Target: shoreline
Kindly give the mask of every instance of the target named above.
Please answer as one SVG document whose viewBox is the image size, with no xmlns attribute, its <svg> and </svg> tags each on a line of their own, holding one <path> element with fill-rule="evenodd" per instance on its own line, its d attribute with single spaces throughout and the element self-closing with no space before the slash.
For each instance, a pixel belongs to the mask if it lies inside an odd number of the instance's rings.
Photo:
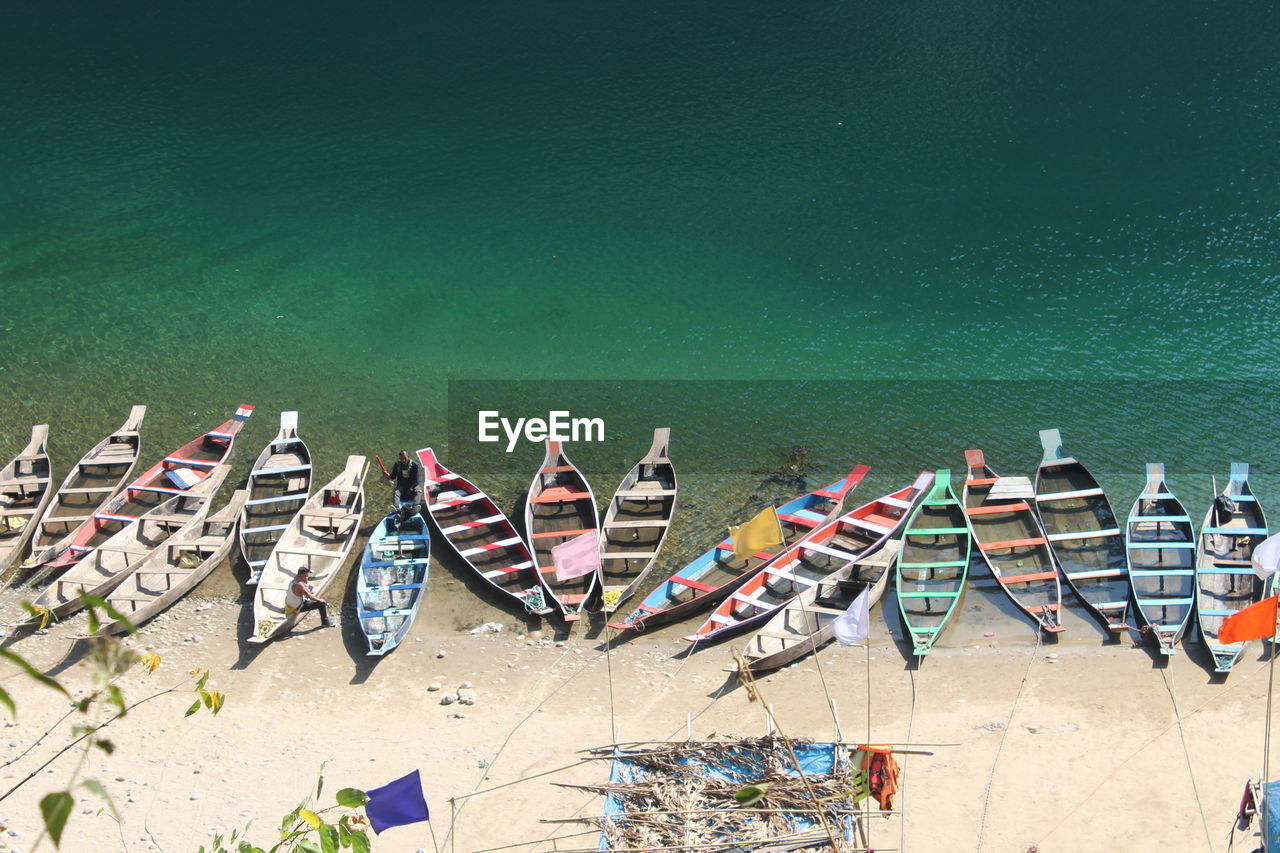
<svg viewBox="0 0 1280 853">
<path fill-rule="evenodd" d="M 115 796 L 124 820 L 119 829 L 94 800 L 79 796 L 61 850 L 189 850 L 206 841 L 215 826 L 228 831 L 253 818 L 255 843 L 312 788 L 323 763 L 326 789 L 375 787 L 420 767 L 433 822 L 391 829 L 374 840 L 374 850 L 433 850 L 454 825 L 453 849 L 474 852 L 556 835 L 563 851 L 581 826 L 538 822 L 601 812 L 603 799 L 551 783 L 602 784 L 608 763 L 580 760 L 579 750 L 623 742 L 764 734 L 768 724 L 729 671 L 733 640 L 680 657 L 686 646 L 657 631 L 610 648 L 577 632 L 562 640 L 513 632 L 469 634 L 440 628 L 429 606 L 402 646 L 384 658 L 365 659 L 358 628 L 347 619 L 339 632 L 319 632 L 314 619 L 292 635 L 247 653 L 239 628 L 245 607 L 225 598 L 188 598 L 144 628 L 130 644 L 164 658 L 155 675 L 127 674 L 121 684 L 131 702 L 198 666 L 213 670 L 208 685 L 228 695 L 221 715 L 182 717 L 187 700 L 171 696 L 139 707 L 109 731 L 117 753 L 89 758 L 85 776 L 99 778 Z M 966 850 L 983 834 L 982 850 L 1049 853 L 1104 845 L 1110 849 L 1187 849 L 1205 842 L 1187 763 L 1189 754 L 1214 850 L 1222 847 L 1245 781 L 1260 770 L 1265 682 L 1256 644 L 1226 683 L 1212 684 L 1193 654 L 1178 654 L 1165 669 L 1127 644 L 978 642 L 940 646 L 913 672 L 875 610 L 870 656 L 860 647 L 831 647 L 757 680 L 788 736 L 831 741 L 838 730 L 827 699 L 834 699 L 844 740 L 865 740 L 870 692 L 871 742 L 930 744 L 931 756 L 902 755 L 906 849 L 933 850 L 941 837 Z M 0 835 L 0 850 L 27 849 L 39 826 L 37 799 L 62 783 L 73 761 L 69 755 L 0 806 L 0 815 L 20 836 Z M 73 619 L 12 646 L 74 687 L 86 687 L 89 665 L 66 654 L 83 625 Z M 5 743 L 28 744 L 65 708 L 65 699 L 23 679 L 5 683 L 19 705 L 18 722 L 4 727 Z M 898 848 L 901 817 L 873 824 L 873 844 Z M 477 697 L 474 706 L 441 705 L 438 698 L 469 680 Z M 0 783 L 12 784 L 43 749 L 0 771 Z M 448 799 L 504 785 L 463 804 L 452 810 Z M 1187 755 L 1174 719 L 1171 692 L 1182 712 Z M 6 617 L 17 607 L 12 590 L 0 597 Z M 550 843 L 509 849 L 550 850 Z"/>
</svg>

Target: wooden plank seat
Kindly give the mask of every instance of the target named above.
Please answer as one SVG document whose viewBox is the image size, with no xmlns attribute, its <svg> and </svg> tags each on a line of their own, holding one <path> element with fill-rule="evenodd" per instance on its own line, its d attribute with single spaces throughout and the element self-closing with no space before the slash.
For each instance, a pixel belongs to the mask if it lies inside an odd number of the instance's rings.
<svg viewBox="0 0 1280 853">
<path fill-rule="evenodd" d="M 985 551 L 1023 547 L 1038 546 L 1047 544 L 1047 539 L 1043 537 L 1034 537 L 1029 538 L 1010 540 L 1006 540 L 988 543 L 979 543 L 980 550 Z"/>
<path fill-rule="evenodd" d="M 484 576 L 491 579 L 506 574 L 508 574 L 532 568 L 534 564 L 530 561 L 523 561 L 523 562 L 484 572 Z"/>
<path fill-rule="evenodd" d="M 823 517 L 820 516 L 816 519 L 800 514 L 782 513 L 778 513 L 777 516 L 780 521 L 798 527 L 812 528 L 822 521 Z"/>
<path fill-rule="evenodd" d="M 1249 535 L 1258 535 L 1265 536 L 1268 532 L 1268 528 L 1256 528 L 1246 527 L 1242 528 L 1230 527 L 1205 527 L 1200 530 L 1202 535 L 1228 535 L 1232 536 Z"/>
<path fill-rule="evenodd" d="M 1171 576 L 1195 576 L 1196 570 L 1191 568 L 1183 569 L 1152 569 L 1132 568 L 1129 573 L 1136 577 L 1156 577 L 1168 575 Z"/>
<path fill-rule="evenodd" d="M 663 527 L 667 526 L 671 523 L 671 519 L 653 519 L 651 520 L 618 521 L 610 522 L 605 526 L 604 530 L 642 528 L 647 527 Z"/>
<path fill-rule="evenodd" d="M 176 456 L 166 456 L 163 460 L 164 464 L 174 465 L 186 467 L 197 467 L 214 468 L 221 464 L 217 461 L 202 460 L 174 455 Z"/>
<path fill-rule="evenodd" d="M 851 561 L 857 559 L 856 555 L 820 544 L 814 543 L 801 543 L 801 550 L 809 551 L 819 553 L 842 560 Z"/>
<path fill-rule="evenodd" d="M 311 471 L 313 467 L 309 464 L 300 464 L 296 465 L 275 467 L 269 466 L 257 469 L 253 469 L 249 474 L 254 477 L 270 476 Z"/>
<path fill-rule="evenodd" d="M 1173 541 L 1161 542 L 1131 542 L 1127 546 L 1132 549 L 1156 550 L 1171 549 L 1193 549 L 1197 546 L 1192 542 L 1177 542 Z"/>
<path fill-rule="evenodd" d="M 1148 522 L 1155 523 L 1191 523 L 1190 517 L 1185 515 L 1142 515 L 1132 519 L 1130 524 L 1139 524 Z"/>
<path fill-rule="evenodd" d="M 895 496 L 887 495 L 880 498 L 878 502 L 885 505 L 905 510 L 910 509 L 913 505 L 911 502 L 894 497 Z"/>
<path fill-rule="evenodd" d="M 87 515 L 63 516 L 46 516 L 41 523 L 42 525 L 61 524 L 78 524 L 93 517 L 92 515 L 86 514 Z"/>
<path fill-rule="evenodd" d="M 32 489 L 50 483 L 49 477 L 21 477 L 12 479 L 0 480 L 0 491 L 8 492 L 17 490 L 23 494 Z"/>
<path fill-rule="evenodd" d="M 441 532 L 447 536 L 454 533 L 459 533 L 467 530 L 499 523 L 506 520 L 506 516 L 500 513 L 495 515 L 490 516 L 441 528 Z"/>
<path fill-rule="evenodd" d="M 1032 573 L 1008 576 L 998 576 L 997 580 L 1004 584 L 1009 584 L 1028 583 L 1054 579 L 1057 575 L 1056 571 L 1046 571 L 1044 572 Z"/>
<path fill-rule="evenodd" d="M 306 500 L 309 496 L 303 491 L 298 493 L 291 493 L 273 497 L 256 498 L 244 501 L 246 506 L 257 506 L 283 502 L 300 501 Z"/>
<path fill-rule="evenodd" d="M 659 497 L 674 496 L 678 492 L 674 489 L 658 489 L 654 490 L 636 489 L 631 489 L 627 490 L 621 490 L 615 493 L 614 497 L 622 499 L 646 499 L 654 497 Z"/>
<path fill-rule="evenodd" d="M 704 592 L 715 592 L 717 588 L 699 581 L 686 578 L 679 576 L 672 576 L 669 580 L 670 583 L 681 585 Z"/>
<path fill-rule="evenodd" d="M 109 493 L 115 491 L 115 486 L 98 486 L 96 487 L 73 487 L 64 488 L 59 491 L 59 495 L 94 494 Z"/>
<path fill-rule="evenodd" d="M 456 498 L 452 498 L 429 505 L 429 510 L 433 511 L 461 505 L 470 502 L 481 500 L 488 500 L 488 496 L 483 493 L 475 493 Z"/>
<path fill-rule="evenodd" d="M 623 559 L 650 559 L 657 555 L 657 551 L 640 551 L 638 552 L 613 552 L 601 553 L 600 557 L 602 560 Z"/>
<path fill-rule="evenodd" d="M 1102 489 L 1097 487 L 1085 489 L 1036 495 L 1035 500 L 1040 502 L 1066 500 L 1085 497 L 1102 496 L 1104 493 Z"/>
<path fill-rule="evenodd" d="M 952 560 L 948 561 L 924 562 L 899 562 L 900 568 L 913 569 L 948 568 L 954 568 L 963 567 L 968 565 L 968 561 L 962 560 Z M 936 593 L 940 595 L 944 593 Z"/>
<path fill-rule="evenodd" d="M 974 478 L 966 481 L 966 484 L 970 486 L 976 486 L 993 485 L 997 482 L 998 478 Z"/>
<path fill-rule="evenodd" d="M 904 536 L 953 535 L 961 535 L 969 532 L 969 528 L 965 527 L 941 527 L 937 528 L 915 528 L 904 530 Z"/>
<path fill-rule="evenodd" d="M 287 529 L 290 525 L 286 523 L 284 524 L 270 525 L 242 528 L 241 533 L 246 536 L 259 533 L 278 531 Z"/>
<path fill-rule="evenodd" d="M 574 471 L 574 467 L 571 465 L 557 465 L 540 469 L 540 473 L 544 474 Z"/>
<path fill-rule="evenodd" d="M 522 543 L 522 539 L 517 536 L 460 551 L 460 555 L 465 558 L 486 552 L 502 548 L 516 546 Z"/>
<path fill-rule="evenodd" d="M 1064 572 L 1071 581 L 1096 579 L 1116 577 L 1120 577 L 1126 574 L 1126 569 L 1105 569 L 1103 570 L 1092 570 L 1080 572 Z"/>
<path fill-rule="evenodd" d="M 341 552 L 337 551 L 320 549 L 309 549 L 297 547 L 290 547 L 286 548 L 278 548 L 277 552 L 281 554 L 304 556 L 309 558 L 314 557 L 334 557 L 341 556 Z"/>
<path fill-rule="evenodd" d="M 592 528 L 586 528 L 582 529 L 575 529 L 552 531 L 541 531 L 530 534 L 530 539 L 559 538 L 566 538 L 591 533 L 596 533 L 598 529 Z"/>
<path fill-rule="evenodd" d="M 540 504 L 541 503 L 556 503 L 567 502 L 584 499 L 588 499 L 592 497 L 590 492 L 572 492 L 562 489 L 550 490 L 530 499 L 530 503 Z"/>
<path fill-rule="evenodd" d="M 1115 536 L 1120 536 L 1122 532 L 1117 528 L 1110 529 L 1078 531 L 1074 532 L 1053 533 L 1048 535 L 1048 540 L 1052 542 L 1096 538 L 1103 538 Z"/>
<path fill-rule="evenodd" d="M 1008 512 L 1028 511 L 1031 507 L 1025 502 L 1016 502 L 1014 503 L 986 505 L 975 507 L 966 508 L 965 511 L 967 515 L 981 515 Z"/>
</svg>

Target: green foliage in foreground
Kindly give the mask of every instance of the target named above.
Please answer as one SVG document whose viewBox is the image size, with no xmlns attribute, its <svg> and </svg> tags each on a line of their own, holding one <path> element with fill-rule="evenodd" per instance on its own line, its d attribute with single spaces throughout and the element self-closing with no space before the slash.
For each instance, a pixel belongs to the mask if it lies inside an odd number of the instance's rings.
<svg viewBox="0 0 1280 853">
<path fill-rule="evenodd" d="M 88 659 L 93 666 L 93 688 L 77 700 L 59 680 L 41 671 L 16 652 L 0 647 L 0 660 L 15 668 L 18 674 L 61 694 L 70 702 L 70 710 L 24 751 L 5 763 L 13 763 L 32 751 L 67 718 L 76 717 L 71 729 L 72 739 L 0 796 L 0 803 L 27 784 L 57 759 L 78 748 L 79 757 L 65 788 L 48 793 L 39 801 L 43 830 L 34 847 L 46 836 L 59 847 L 75 804 L 74 791 L 81 787 L 101 799 L 117 823 L 122 819 L 108 790 L 97 779 L 79 777 L 86 761 L 96 748 L 110 757 L 116 746 L 100 732 L 137 706 L 168 694 L 185 693 L 194 698 L 184 715 L 189 717 L 204 709 L 217 716 L 225 701 L 226 695 L 208 686 L 209 671 L 197 669 L 174 685 L 131 703 L 115 682 L 136 665 L 151 676 L 163 662 L 157 654 L 139 654 L 125 647 L 117 637 L 98 635 L 102 622 L 99 611 L 122 623 L 132 635 L 137 630 L 126 617 L 105 600 L 82 594 L 90 637 Z M 280 821 L 280 841 L 269 848 L 257 847 L 244 838 L 249 826 L 226 837 L 216 834 L 208 847 L 201 845 L 198 853 L 333 853 L 345 849 L 366 853 L 371 849 L 364 815 L 350 813 L 334 814 L 337 810 L 351 811 L 369 801 L 364 791 L 346 788 L 337 792 L 334 804 L 316 811 L 309 808 L 310 796 Z M 48 624 L 49 611 L 23 603 L 31 618 L 29 627 L 43 628 Z M 0 702 L 15 719 L 19 709 L 9 693 L 0 687 Z M 315 798 L 321 797 L 323 777 L 317 783 Z"/>
<path fill-rule="evenodd" d="M 215 835 L 208 847 L 201 845 L 197 853 L 282 853 L 287 850 L 302 853 L 335 853 L 340 850 L 350 849 L 356 853 L 369 853 L 370 845 L 363 814 L 330 814 L 337 811 L 357 809 L 369 800 L 364 791 L 346 787 L 337 792 L 334 804 L 316 811 L 309 808 L 311 797 L 306 798 L 294 810 L 283 816 L 279 829 L 280 841 L 270 848 L 255 846 L 245 839 L 249 826 L 233 832 L 227 837 Z M 324 782 L 322 775 L 317 783 L 315 798 L 321 797 Z M 329 816 L 337 817 L 336 822 L 330 822 Z"/>
</svg>

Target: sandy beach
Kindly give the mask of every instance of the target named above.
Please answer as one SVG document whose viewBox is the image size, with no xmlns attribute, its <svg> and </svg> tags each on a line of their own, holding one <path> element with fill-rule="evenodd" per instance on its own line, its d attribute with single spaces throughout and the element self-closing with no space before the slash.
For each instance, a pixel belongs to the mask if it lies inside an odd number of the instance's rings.
<svg viewBox="0 0 1280 853">
<path fill-rule="evenodd" d="M 222 714 L 182 717 L 190 696 L 166 696 L 138 708 L 109 730 L 116 753 L 90 756 L 84 773 L 106 784 L 124 818 L 119 826 L 85 790 L 73 814 L 62 850 L 193 850 L 217 829 L 230 830 L 252 821 L 254 842 L 269 847 L 277 820 L 307 795 L 323 765 L 326 789 L 379 786 L 418 767 L 422 772 L 433 822 L 389 830 L 375 839 L 375 850 L 574 850 L 596 847 L 584 824 L 539 821 L 601 814 L 601 798 L 552 783 L 602 784 L 608 762 L 583 759 L 585 748 L 621 742 L 764 734 L 767 720 L 729 673 L 732 642 L 684 655 L 678 625 L 616 644 L 609 652 L 580 625 L 563 641 L 494 612 L 506 631 L 470 635 L 428 611 L 405 644 L 381 661 L 365 658 L 357 627 L 345 618 L 342 631 L 320 631 L 314 616 L 295 634 L 252 651 L 244 641 L 246 606 L 225 598 L 184 600 L 130 641 L 164 658 L 155 674 L 130 673 L 121 683 L 131 702 L 174 683 L 196 666 L 212 669 L 210 684 L 228 695 Z M 1244 781 L 1260 771 L 1266 668 L 1256 643 L 1226 683 L 1211 683 L 1196 649 L 1163 666 L 1150 649 L 1100 643 L 1091 627 L 1070 613 L 1064 638 L 1055 645 L 997 638 L 940 647 L 914 672 L 890 636 L 874 636 L 870 650 L 832 647 L 759 681 L 787 735 L 828 741 L 837 733 L 828 698 L 835 700 L 844 739 L 872 742 L 911 743 L 932 754 L 906 756 L 901 805 L 906 816 L 875 821 L 871 837 L 875 849 L 1023 851 L 1224 849 Z M 69 754 L 0 805 L 0 850 L 28 850 L 39 830 L 37 799 L 65 782 L 76 760 Z M 80 659 L 82 616 L 11 646 L 77 689 L 88 688 L 89 665 Z M 3 724 L 4 753 L 12 759 L 67 709 L 64 698 L 9 674 L 4 683 L 19 705 L 18 720 Z M 6 789 L 69 737 L 65 722 L 42 744 L 0 772 Z M 468 680 L 474 685 L 475 705 L 441 705 L 440 698 Z M 13 620 L 17 599 L 7 590 L 2 611 Z M 1184 718 L 1180 731 L 1171 694 Z"/>
</svg>

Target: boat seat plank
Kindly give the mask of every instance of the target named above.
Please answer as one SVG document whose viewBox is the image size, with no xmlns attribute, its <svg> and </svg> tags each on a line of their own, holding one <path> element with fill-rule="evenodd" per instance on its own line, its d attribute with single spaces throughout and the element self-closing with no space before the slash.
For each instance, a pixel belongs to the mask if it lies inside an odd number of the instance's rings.
<svg viewBox="0 0 1280 853">
<path fill-rule="evenodd" d="M 544 474 L 553 473 L 568 472 L 576 470 L 573 465 L 555 465 L 540 469 L 540 473 Z"/>
<path fill-rule="evenodd" d="M 460 556 L 465 558 L 488 551 L 519 545 L 523 543 L 523 540 L 517 536 L 480 546 L 470 548 L 460 552 Z"/>
<path fill-rule="evenodd" d="M 340 551 L 316 549 L 308 549 L 296 547 L 290 547 L 286 548 L 278 548 L 276 553 L 312 557 L 337 557 L 342 555 Z"/>
<path fill-rule="evenodd" d="M 446 527 L 440 528 L 443 534 L 447 535 L 478 527 L 496 524 L 506 520 L 506 516 L 500 513 L 491 516 Z"/>
<path fill-rule="evenodd" d="M 544 493 L 530 498 L 529 503 L 552 503 L 569 502 L 584 499 L 588 499 L 592 497 L 590 492 L 564 492 Z"/>
<path fill-rule="evenodd" d="M 851 518 L 847 520 L 851 525 L 862 528 L 881 535 L 887 534 L 891 532 L 890 528 L 859 518 Z"/>
<path fill-rule="evenodd" d="M 913 569 L 940 568 L 963 567 L 968 565 L 968 560 L 952 560 L 950 561 L 924 562 L 919 563 L 909 562 L 899 562 L 900 568 Z"/>
<path fill-rule="evenodd" d="M 818 543 L 801 543 L 800 549 L 819 553 L 839 559 L 850 561 L 857 559 L 857 555 L 844 551 L 819 544 Z"/>
<path fill-rule="evenodd" d="M 911 508 L 914 505 L 909 501 L 904 500 L 888 495 L 879 499 L 879 503 L 906 510 Z"/>
<path fill-rule="evenodd" d="M 1066 577 L 1073 581 L 1105 578 L 1114 577 L 1120 577 L 1126 574 L 1126 570 L 1122 569 L 1107 569 L 1103 570 L 1094 570 L 1079 572 L 1065 572 Z"/>
<path fill-rule="evenodd" d="M 272 525 L 253 527 L 246 527 L 241 530 L 242 535 L 249 535 L 257 533 L 284 530 L 291 526 L 287 523 L 285 524 Z"/>
<path fill-rule="evenodd" d="M 438 502 L 429 505 L 428 509 L 433 512 L 458 506 L 469 502 L 473 502 L 479 500 L 487 500 L 488 496 L 481 492 L 471 494 Z"/>
<path fill-rule="evenodd" d="M 162 462 L 174 465 L 214 468 L 221 464 L 217 461 L 203 460 L 171 455 L 164 458 Z"/>
<path fill-rule="evenodd" d="M 310 464 L 299 464 L 295 465 L 276 467 L 266 467 L 258 469 L 253 469 L 250 473 L 250 477 L 268 476 L 280 474 L 309 471 L 313 468 Z"/>
<path fill-rule="evenodd" d="M 70 487 L 59 490 L 58 495 L 88 494 L 97 494 L 115 492 L 115 486 L 99 486 L 97 487 Z"/>
<path fill-rule="evenodd" d="M 1131 549 L 1150 550 L 1177 549 L 1193 549 L 1197 546 L 1192 542 L 1129 542 L 1127 547 Z"/>
<path fill-rule="evenodd" d="M 574 529 L 551 531 L 543 531 L 535 532 L 530 534 L 530 539 L 561 538 L 565 538 L 599 532 L 594 528 L 584 528 L 582 529 Z"/>
<path fill-rule="evenodd" d="M 966 480 L 966 485 L 973 486 L 995 485 L 999 478 L 974 478 Z"/>
<path fill-rule="evenodd" d="M 794 573 L 781 569 L 766 569 L 765 574 L 771 577 L 783 579 L 809 587 L 819 586 L 819 582 L 812 579 L 796 575 Z"/>
<path fill-rule="evenodd" d="M 1007 585 L 1011 584 L 1028 583 L 1055 579 L 1058 574 L 1054 571 L 1044 571 L 1046 572 L 1031 573 L 1008 576 L 998 576 L 997 580 L 1002 583 Z"/>
<path fill-rule="evenodd" d="M 1206 527 L 1201 529 L 1201 534 L 1238 535 L 1267 535 L 1268 529 L 1247 527 L 1240 528 L 1234 527 Z"/>
<path fill-rule="evenodd" d="M 1199 574 L 1231 575 L 1250 576 L 1257 577 L 1251 568 L 1234 568 L 1217 566 L 1211 567 L 1201 567 L 1195 570 Z"/>
<path fill-rule="evenodd" d="M 1033 537 L 1021 539 L 1008 540 L 986 543 L 979 543 L 979 549 L 985 552 L 993 550 L 1010 549 L 1020 547 L 1030 547 L 1044 545 L 1048 544 L 1046 537 Z"/>
<path fill-rule="evenodd" d="M 1157 607 L 1180 606 L 1190 606 L 1195 600 L 1189 596 L 1184 598 L 1153 599 L 1149 598 L 1138 598 L 1138 603 L 1140 607 Z"/>
<path fill-rule="evenodd" d="M 619 521 L 608 522 L 605 526 L 604 530 L 621 529 L 628 529 L 650 527 L 664 527 L 670 525 L 671 519 L 653 519 L 651 520 Z"/>
<path fill-rule="evenodd" d="M 669 580 L 670 583 L 686 586 L 704 592 L 714 592 L 719 588 L 698 581 L 678 576 L 672 576 Z"/>
<path fill-rule="evenodd" d="M 651 559 L 656 556 L 657 551 L 638 551 L 636 552 L 607 552 L 600 555 L 601 559 Z"/>
<path fill-rule="evenodd" d="M 1103 538 L 1121 535 L 1121 531 L 1117 528 L 1092 530 L 1058 533 L 1052 533 L 1048 535 L 1049 542 L 1053 542 L 1095 538 Z"/>
<path fill-rule="evenodd" d="M 1191 523 L 1190 517 L 1185 515 L 1141 515 L 1130 518 L 1130 524 L 1137 524 L 1146 522 L 1159 523 Z"/>
<path fill-rule="evenodd" d="M 1025 502 L 1016 502 L 1012 503 L 1002 503 L 966 508 L 966 515 L 981 515 L 1005 512 L 1009 512 L 1030 511 L 1030 506 Z"/>
<path fill-rule="evenodd" d="M 309 496 L 307 492 L 298 492 L 272 497 L 250 499 L 245 501 L 245 506 L 257 506 L 282 502 L 306 500 Z"/>
<path fill-rule="evenodd" d="M 952 535 L 960 535 L 969 533 L 969 528 L 965 527 L 942 527 L 938 528 L 915 528 L 904 530 L 904 536 Z"/>
<path fill-rule="evenodd" d="M 1035 500 L 1039 502 L 1065 500 L 1084 497 L 1101 496 L 1104 494 L 1103 489 L 1095 487 L 1070 491 L 1051 493 L 1040 495 L 1036 495 Z"/>
<path fill-rule="evenodd" d="M 1196 573 L 1194 569 L 1142 569 L 1134 568 L 1130 570 L 1130 574 L 1137 577 L 1180 576 L 1192 576 Z"/>
<path fill-rule="evenodd" d="M 614 494 L 614 498 L 627 499 L 645 499 L 655 497 L 660 497 L 675 496 L 677 492 L 675 489 L 659 489 L 653 490 L 631 489 L 629 490 L 620 490 Z"/>
</svg>

